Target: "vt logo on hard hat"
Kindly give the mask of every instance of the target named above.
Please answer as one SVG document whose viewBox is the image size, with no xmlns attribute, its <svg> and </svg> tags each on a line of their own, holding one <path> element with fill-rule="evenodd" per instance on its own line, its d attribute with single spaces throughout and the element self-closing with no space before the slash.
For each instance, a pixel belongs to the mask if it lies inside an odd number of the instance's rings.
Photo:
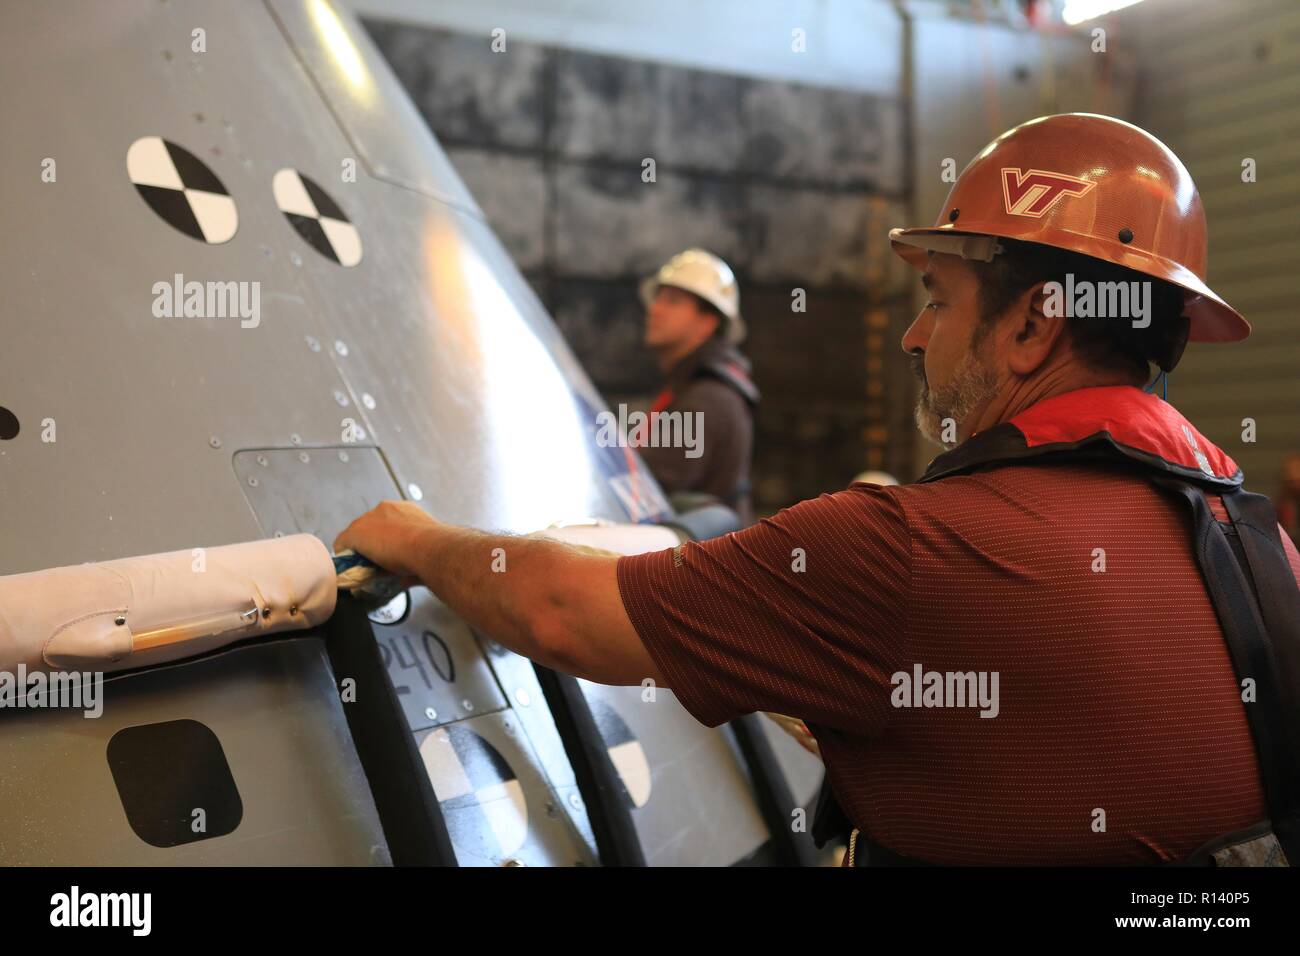
<svg viewBox="0 0 1300 956">
<path fill-rule="evenodd" d="M 1017 168 L 1001 168 L 1006 211 L 1010 214 L 1037 218 L 1041 217 L 1064 195 L 1082 196 L 1091 190 L 1097 183 L 1064 174 L 1034 169 L 1023 171 Z"/>
</svg>

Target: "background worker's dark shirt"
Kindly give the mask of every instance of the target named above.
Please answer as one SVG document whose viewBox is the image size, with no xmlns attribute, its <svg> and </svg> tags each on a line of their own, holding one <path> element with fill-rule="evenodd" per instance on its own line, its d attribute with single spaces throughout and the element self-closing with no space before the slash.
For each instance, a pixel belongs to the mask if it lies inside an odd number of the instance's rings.
<svg viewBox="0 0 1300 956">
<path fill-rule="evenodd" d="M 748 376 L 750 364 L 739 351 L 715 337 L 679 362 L 669 373 L 661 398 L 666 402 L 662 410 L 668 413 L 701 414 L 702 440 L 699 457 L 688 457 L 684 447 L 642 447 L 637 450 L 666 493 L 701 492 L 717 497 L 735 510 L 746 526 L 753 520 L 749 480 L 753 441 L 752 406 L 759 396 Z"/>
<path fill-rule="evenodd" d="M 1123 864 L 1178 860 L 1214 837 L 1266 819 L 1257 761 L 1229 654 L 1190 545 L 1190 520 L 1179 505 L 1138 476 L 1077 464 L 1007 466 L 931 483 L 887 488 L 861 484 L 796 505 L 739 533 L 677 549 L 620 559 L 617 574 L 623 602 L 636 629 L 682 704 L 711 727 L 751 711 L 770 710 L 803 718 L 818 739 L 836 795 L 853 824 L 896 853 L 945 864 Z M 978 708 L 894 708 L 891 675 L 920 663 L 926 671 L 999 671 L 999 715 L 981 719 Z M 1285 541 L 1293 570 L 1300 579 L 1300 555 Z M 1096 549 L 1105 549 L 1105 571 L 1095 571 Z M 1098 810 L 1105 811 L 1105 832 L 1094 830 Z"/>
</svg>

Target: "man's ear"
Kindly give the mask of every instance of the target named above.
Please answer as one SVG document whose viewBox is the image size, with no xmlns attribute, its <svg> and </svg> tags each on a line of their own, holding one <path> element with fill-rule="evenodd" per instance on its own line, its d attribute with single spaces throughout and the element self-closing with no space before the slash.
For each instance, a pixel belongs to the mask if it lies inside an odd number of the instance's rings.
<svg viewBox="0 0 1300 956">
<path fill-rule="evenodd" d="M 722 335 L 725 325 L 725 318 L 717 310 L 710 308 L 701 308 L 700 313 L 706 320 L 710 320 L 714 323 L 710 333 L 710 337 L 718 337 Z"/>
<path fill-rule="evenodd" d="M 1010 316 L 1010 334 L 1007 344 L 1007 363 L 1010 370 L 1017 375 L 1031 375 L 1045 362 L 1065 333 L 1067 322 L 1062 292 L 1058 288 L 1054 295 L 1045 282 L 1040 282 L 1021 293 L 1009 310 Z"/>
</svg>

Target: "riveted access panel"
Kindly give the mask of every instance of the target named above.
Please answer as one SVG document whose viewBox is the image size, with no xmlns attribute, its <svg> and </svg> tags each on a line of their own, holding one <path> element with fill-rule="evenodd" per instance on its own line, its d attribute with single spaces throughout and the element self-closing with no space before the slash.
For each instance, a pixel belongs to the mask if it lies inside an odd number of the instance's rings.
<svg viewBox="0 0 1300 956">
<path fill-rule="evenodd" d="M 351 520 L 383 501 L 402 498 L 378 448 L 350 445 L 324 448 L 276 448 L 243 450 L 233 455 L 234 471 L 266 536 L 310 532 L 329 545 Z M 372 615 L 381 655 L 413 732 L 461 718 L 503 709 L 507 704 L 478 644 L 467 626 L 424 588 L 416 588 L 388 607 L 403 605 L 405 611 L 391 619 L 385 612 Z"/>
</svg>

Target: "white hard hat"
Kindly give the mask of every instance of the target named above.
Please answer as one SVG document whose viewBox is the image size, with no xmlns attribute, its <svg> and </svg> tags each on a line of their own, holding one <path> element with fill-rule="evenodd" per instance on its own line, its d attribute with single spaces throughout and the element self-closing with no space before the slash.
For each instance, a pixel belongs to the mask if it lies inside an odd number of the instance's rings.
<svg viewBox="0 0 1300 956">
<path fill-rule="evenodd" d="M 739 313 L 739 289 L 732 270 L 722 259 L 702 249 L 692 248 L 677 254 L 664 264 L 655 275 L 646 278 L 641 282 L 640 293 L 643 302 L 648 308 L 660 286 L 666 285 L 685 290 L 699 296 L 716 308 L 727 320 L 726 336 L 728 341 L 734 344 L 744 340 L 746 327 Z"/>
<path fill-rule="evenodd" d="M 886 472 L 877 470 L 869 470 L 859 474 L 853 479 L 853 483 L 863 483 L 872 484 L 880 486 L 892 486 L 900 484 L 892 475 Z"/>
</svg>

